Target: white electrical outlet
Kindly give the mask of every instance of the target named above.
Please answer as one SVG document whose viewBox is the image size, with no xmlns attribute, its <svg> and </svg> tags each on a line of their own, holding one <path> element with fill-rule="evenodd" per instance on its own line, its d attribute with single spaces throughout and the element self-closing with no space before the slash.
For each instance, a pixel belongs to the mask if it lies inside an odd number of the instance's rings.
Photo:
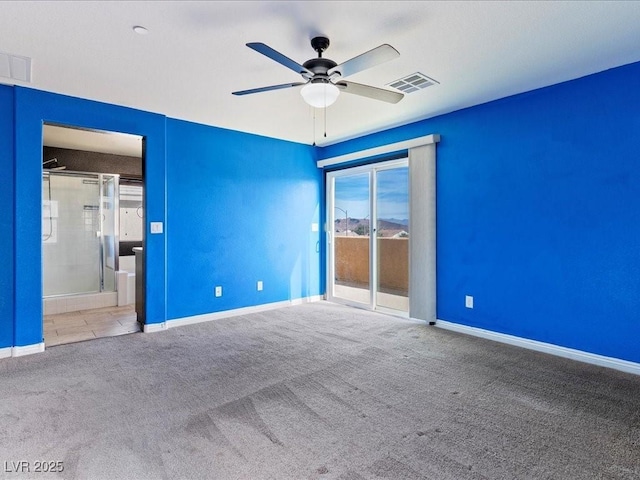
<svg viewBox="0 0 640 480">
<path fill-rule="evenodd" d="M 474 307 L 474 301 L 473 296 L 467 295 L 465 297 L 465 307 L 468 308 L 473 309 Z"/>
<path fill-rule="evenodd" d="M 215 297 L 221 297 L 222 295 L 222 287 L 220 286 L 216 286 L 215 289 Z"/>
<path fill-rule="evenodd" d="M 262 291 L 263 289 L 263 281 L 259 280 L 261 281 L 257 281 L 257 289 L 258 291 Z"/>
</svg>

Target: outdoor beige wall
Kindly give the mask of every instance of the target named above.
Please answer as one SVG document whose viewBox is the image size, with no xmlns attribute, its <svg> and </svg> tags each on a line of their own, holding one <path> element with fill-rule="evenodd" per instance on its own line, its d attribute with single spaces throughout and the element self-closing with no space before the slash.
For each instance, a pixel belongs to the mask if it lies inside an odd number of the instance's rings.
<svg viewBox="0 0 640 480">
<path fill-rule="evenodd" d="M 335 268 L 336 282 L 356 286 L 364 286 L 368 285 L 369 279 L 369 237 L 335 237 Z"/>
<path fill-rule="evenodd" d="M 380 268 L 379 277 L 379 283 L 381 291 L 390 290 L 392 294 L 395 292 L 408 295 L 408 281 L 409 269 L 408 264 L 409 258 L 408 245 L 409 243 L 408 238 L 378 238 L 378 251 Z"/>
<path fill-rule="evenodd" d="M 335 269 L 337 282 L 345 284 L 367 286 L 369 276 L 369 237 L 335 237 L 335 252 L 336 262 Z M 381 290 L 388 290 L 399 293 L 408 294 L 408 238 L 378 238 L 378 247 L 380 268 L 379 281 Z"/>
</svg>

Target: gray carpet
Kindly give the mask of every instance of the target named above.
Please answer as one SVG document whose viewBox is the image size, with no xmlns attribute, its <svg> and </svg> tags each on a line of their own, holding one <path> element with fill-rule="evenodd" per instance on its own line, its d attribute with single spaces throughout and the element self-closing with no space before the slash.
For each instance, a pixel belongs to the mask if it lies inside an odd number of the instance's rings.
<svg viewBox="0 0 640 480">
<path fill-rule="evenodd" d="M 458 334 L 384 315 L 321 302 L 147 334 L 137 334 L 53 347 L 42 354 L 0 361 L 0 465 L 2 478 L 137 479 L 378 479 L 640 479 L 640 377 L 588 365 Z M 63 474 L 37 474 L 32 471 L 36 461 L 63 461 Z M 28 461 L 32 473 L 15 473 L 11 462 Z"/>
</svg>

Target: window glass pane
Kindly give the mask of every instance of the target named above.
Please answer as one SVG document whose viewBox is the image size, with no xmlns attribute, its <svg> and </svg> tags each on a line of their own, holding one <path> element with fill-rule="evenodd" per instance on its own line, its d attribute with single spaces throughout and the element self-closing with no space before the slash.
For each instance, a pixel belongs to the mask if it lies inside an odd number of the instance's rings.
<svg viewBox="0 0 640 480">
<path fill-rule="evenodd" d="M 369 172 L 347 176 L 340 176 L 335 178 L 334 200 L 334 223 L 333 227 L 334 249 L 334 296 L 356 302 L 370 304 L 369 258 L 370 252 L 369 226 L 370 218 L 370 193 Z"/>
<path fill-rule="evenodd" d="M 406 312 L 409 306 L 408 297 L 409 269 L 409 209 L 408 186 L 408 166 L 384 170 L 376 172 L 376 211 L 377 229 L 376 233 L 377 255 L 377 276 L 376 305 L 383 307 Z"/>
</svg>

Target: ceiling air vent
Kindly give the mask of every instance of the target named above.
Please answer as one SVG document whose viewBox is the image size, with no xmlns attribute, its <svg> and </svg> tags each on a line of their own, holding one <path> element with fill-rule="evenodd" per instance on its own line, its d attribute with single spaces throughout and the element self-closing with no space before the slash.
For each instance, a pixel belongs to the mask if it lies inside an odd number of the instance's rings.
<svg viewBox="0 0 640 480">
<path fill-rule="evenodd" d="M 20 81 L 27 82 L 31 82 L 31 58 L 8 54 L 0 52 L 0 77 L 4 77 Z"/>
<path fill-rule="evenodd" d="M 435 80 L 426 76 L 421 73 L 417 72 L 412 74 L 387 84 L 387 85 L 404 93 L 411 93 L 439 83 Z"/>
</svg>

